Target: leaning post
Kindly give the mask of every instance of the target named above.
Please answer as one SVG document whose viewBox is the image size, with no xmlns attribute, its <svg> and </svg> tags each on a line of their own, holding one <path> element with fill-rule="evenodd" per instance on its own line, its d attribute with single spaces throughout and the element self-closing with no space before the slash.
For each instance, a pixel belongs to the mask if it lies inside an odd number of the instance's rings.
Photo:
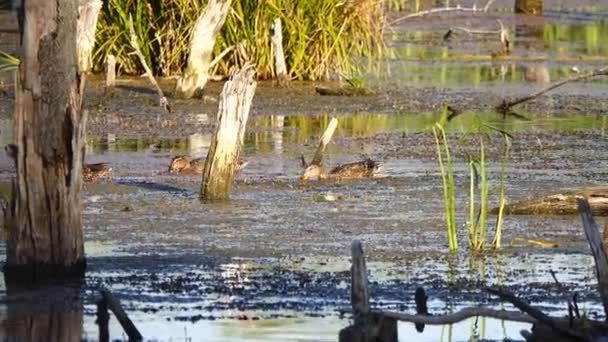
<svg viewBox="0 0 608 342">
<path fill-rule="evenodd" d="M 205 201 L 221 201 L 229 199 L 235 171 L 237 167 L 237 161 L 243 141 L 249 112 L 256 88 L 256 81 L 254 80 L 255 68 L 252 64 L 247 64 L 226 83 L 220 96 L 217 124 L 206 159 L 201 188 L 201 199 Z"/>
<path fill-rule="evenodd" d="M 275 62 L 275 75 L 280 86 L 285 86 L 288 81 L 287 70 L 285 60 L 284 51 L 282 43 L 282 28 L 281 19 L 277 17 L 274 21 L 272 28 L 271 41 L 274 54 Z"/>
</svg>

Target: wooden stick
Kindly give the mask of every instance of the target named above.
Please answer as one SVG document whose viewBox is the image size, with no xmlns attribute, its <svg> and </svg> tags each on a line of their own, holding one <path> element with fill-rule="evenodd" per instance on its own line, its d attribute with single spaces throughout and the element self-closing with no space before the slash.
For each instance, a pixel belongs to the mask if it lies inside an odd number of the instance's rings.
<svg viewBox="0 0 608 342">
<path fill-rule="evenodd" d="M 558 322 L 541 311 L 524 302 L 513 294 L 502 289 L 498 289 L 486 288 L 486 291 L 496 295 L 503 300 L 509 302 L 522 311 L 534 318 L 539 322 L 549 327 L 553 330 L 556 331 L 577 341 L 591 341 L 588 337 L 576 331 L 564 327 L 558 323 Z"/>
<path fill-rule="evenodd" d="M 481 10 L 474 7 L 470 8 L 460 7 L 459 5 L 455 7 L 450 7 L 436 8 L 407 15 L 396 19 L 391 22 L 390 25 L 393 25 L 405 20 L 412 18 L 419 17 L 432 14 L 447 12 L 480 12 Z"/>
<path fill-rule="evenodd" d="M 129 20 L 130 42 L 131 46 L 134 50 L 134 52 L 137 56 L 145 71 L 148 78 L 157 91 L 159 98 L 159 105 L 164 108 L 168 112 L 172 112 L 168 101 L 153 75 L 153 72 L 147 64 L 145 58 L 142 53 L 139 47 L 133 24 L 132 16 L 129 13 Z"/>
<path fill-rule="evenodd" d="M 428 298 L 423 288 L 421 287 L 416 288 L 415 297 L 416 311 L 417 315 L 428 315 L 428 309 L 427 302 Z M 418 332 L 423 332 L 424 330 L 425 325 L 421 323 L 417 323 L 416 322 L 415 327 Z"/>
<path fill-rule="evenodd" d="M 323 154 L 333 135 L 338 124 L 338 120 L 334 116 L 331 120 L 328 126 L 322 136 L 320 140 L 319 145 L 316 150 L 313 158 L 310 165 L 321 165 Z"/>
<path fill-rule="evenodd" d="M 589 203 L 586 198 L 580 196 L 577 200 L 578 208 L 589 245 L 595 261 L 598 281 L 599 291 L 604 308 L 605 314 L 608 315 L 608 260 L 603 246 L 602 239 L 599 232 L 598 227 L 592 215 Z"/>
<path fill-rule="evenodd" d="M 77 38 L 78 62 L 80 70 L 84 73 L 90 71 L 92 64 L 91 59 L 91 55 L 95 42 L 95 35 L 98 18 L 99 13 L 102 7 L 102 0 L 87 0 L 85 1 L 79 1 L 77 27 Z"/>
<path fill-rule="evenodd" d="M 105 299 L 102 294 L 102 298 L 99 299 L 96 304 L 97 306 L 97 322 L 99 329 L 99 342 L 109 342 L 109 319 L 108 308 L 107 303 Z"/>
<path fill-rule="evenodd" d="M 142 336 L 128 316 L 122 307 L 119 300 L 114 297 L 110 291 L 106 288 L 101 288 L 100 292 L 107 306 L 114 314 L 129 338 L 130 341 L 142 341 L 143 337 Z"/>
<path fill-rule="evenodd" d="M 278 81 L 279 85 L 284 86 L 288 80 L 283 47 L 282 42 L 282 28 L 281 19 L 277 17 L 274 22 L 272 29 L 271 41 L 274 53 L 275 59 L 275 75 Z"/>
<path fill-rule="evenodd" d="M 355 240 L 351 245 L 352 264 L 351 273 L 351 280 L 352 284 L 351 295 L 351 302 L 356 325 L 366 323 L 362 319 L 370 313 L 367 272 L 365 257 L 363 253 L 362 246 L 359 241 Z"/>
<path fill-rule="evenodd" d="M 504 114 L 508 113 L 513 106 L 523 103 L 536 98 L 546 93 L 567 83 L 573 82 L 599 76 L 604 76 L 608 75 L 608 66 L 587 73 L 572 77 L 566 79 L 555 83 L 546 88 L 531 95 L 521 97 L 509 102 L 505 100 L 500 105 L 495 108 L 500 113 Z"/>
</svg>

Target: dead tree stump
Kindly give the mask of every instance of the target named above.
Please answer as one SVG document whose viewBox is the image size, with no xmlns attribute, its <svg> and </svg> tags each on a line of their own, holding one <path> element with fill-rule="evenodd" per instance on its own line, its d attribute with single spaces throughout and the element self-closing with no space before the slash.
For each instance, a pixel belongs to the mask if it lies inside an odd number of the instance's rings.
<svg viewBox="0 0 608 342">
<path fill-rule="evenodd" d="M 5 213 L 8 228 L 7 257 L 4 273 L 8 284 L 25 282 L 29 283 L 53 278 L 82 277 L 86 266 L 84 251 L 81 215 L 82 208 L 80 195 L 82 163 L 84 154 L 86 111 L 82 111 L 82 99 L 84 84 L 84 77 L 78 67 L 76 34 L 78 10 L 77 2 L 66 0 L 29 0 L 25 9 L 25 22 L 19 71 L 17 78 L 14 123 L 16 178 L 13 183 L 14 189 L 11 201 Z"/>
<path fill-rule="evenodd" d="M 254 79 L 255 69 L 253 65 L 247 64 L 226 83 L 220 96 L 217 124 L 214 136 L 211 142 L 206 159 L 201 189 L 201 199 L 205 201 L 220 201 L 229 199 L 240 150 L 243 141 L 250 108 L 255 93 L 256 83 Z"/>
<path fill-rule="evenodd" d="M 285 60 L 284 52 L 282 42 L 282 26 L 280 18 L 276 18 L 273 25 L 272 30 L 271 38 L 272 46 L 274 54 L 275 62 L 275 75 L 280 86 L 285 86 L 288 81 L 287 70 Z"/>
<path fill-rule="evenodd" d="M 189 98 L 193 97 L 195 93 L 203 89 L 209 77 L 209 70 L 213 49 L 217 35 L 221 29 L 225 21 L 231 5 L 231 0 L 210 0 L 207 5 L 198 18 L 193 29 L 189 46 L 190 53 L 188 57 L 187 67 L 182 77 L 178 81 L 176 87 L 176 94 L 178 97 Z"/>
<path fill-rule="evenodd" d="M 98 16 L 102 6 L 102 0 L 80 0 L 78 8 L 77 35 L 78 63 L 80 70 L 84 73 L 88 72 L 91 68 L 92 64 L 91 59 L 91 55 L 95 42 L 96 24 L 97 26 Z"/>
<path fill-rule="evenodd" d="M 361 244 L 359 241 L 353 241 L 351 248 L 352 257 L 351 278 L 351 298 L 352 310 L 354 318 L 354 324 L 340 331 L 339 338 L 339 342 L 398 342 L 397 321 L 396 319 L 379 314 L 373 314 L 370 309 L 366 263 Z"/>
</svg>

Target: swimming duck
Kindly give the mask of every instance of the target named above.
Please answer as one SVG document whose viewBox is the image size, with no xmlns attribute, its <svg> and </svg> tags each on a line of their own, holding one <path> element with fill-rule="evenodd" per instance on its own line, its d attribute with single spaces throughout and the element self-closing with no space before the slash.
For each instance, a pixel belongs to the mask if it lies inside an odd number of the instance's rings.
<svg viewBox="0 0 608 342">
<path fill-rule="evenodd" d="M 87 182 L 97 181 L 103 179 L 110 179 L 112 170 L 108 163 L 94 163 L 92 164 L 83 164 L 82 171 L 82 179 Z"/>
<path fill-rule="evenodd" d="M 189 156 L 177 156 L 173 158 L 169 166 L 168 171 L 172 174 L 199 175 L 202 175 L 204 169 L 205 163 L 205 158 L 197 158 L 193 159 Z M 237 171 L 239 171 L 245 167 L 249 163 L 239 158 L 237 161 Z"/>
<path fill-rule="evenodd" d="M 364 159 L 366 160 L 341 165 L 336 167 L 326 174 L 322 173 L 320 165 L 311 165 L 306 168 L 302 177 L 302 180 L 308 180 L 315 177 L 322 179 L 348 179 L 367 178 L 372 177 L 382 170 L 382 164 L 370 159 Z"/>
</svg>

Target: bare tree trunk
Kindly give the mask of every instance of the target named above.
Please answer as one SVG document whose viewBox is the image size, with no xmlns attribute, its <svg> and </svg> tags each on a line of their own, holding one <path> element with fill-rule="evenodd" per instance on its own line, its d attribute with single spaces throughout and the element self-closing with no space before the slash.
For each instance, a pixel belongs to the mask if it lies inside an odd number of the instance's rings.
<svg viewBox="0 0 608 342">
<path fill-rule="evenodd" d="M 254 79 L 255 69 L 251 64 L 247 64 L 224 85 L 220 98 L 216 130 L 207 155 L 203 175 L 201 191 L 201 198 L 206 201 L 220 201 L 229 199 L 240 150 L 244 138 L 245 128 L 256 87 L 256 83 Z"/>
<path fill-rule="evenodd" d="M 285 86 L 288 80 L 287 71 L 285 60 L 283 47 L 282 42 L 282 29 L 281 18 L 275 18 L 272 30 L 271 40 L 275 59 L 275 75 L 280 86 Z"/>
<path fill-rule="evenodd" d="M 77 31 L 78 64 L 82 72 L 86 73 L 92 68 L 91 55 L 95 42 L 95 35 L 98 16 L 102 6 L 102 0 L 79 0 L 78 12 Z"/>
<path fill-rule="evenodd" d="M 193 97 L 196 92 L 203 89 L 209 77 L 208 70 L 210 66 L 213 48 L 215 43 L 216 37 L 224 23 L 231 5 L 231 0 L 210 0 L 208 4 L 198 18 L 194 26 L 189 47 L 190 52 L 187 67 L 182 77 L 178 80 L 176 88 L 176 95 L 180 97 L 189 98 Z"/>
<path fill-rule="evenodd" d="M 86 112 L 82 110 L 82 98 L 84 79 L 78 68 L 76 40 L 78 8 L 76 2 L 68 0 L 28 0 L 25 4 L 25 22 L 20 65 L 16 88 L 14 135 L 17 151 L 15 161 L 16 169 L 13 196 L 5 215 L 9 229 L 5 273 L 7 283 L 40 281 L 46 278 L 83 277 L 86 264 L 84 254 L 80 196 L 82 163 L 84 151 Z"/>
</svg>

